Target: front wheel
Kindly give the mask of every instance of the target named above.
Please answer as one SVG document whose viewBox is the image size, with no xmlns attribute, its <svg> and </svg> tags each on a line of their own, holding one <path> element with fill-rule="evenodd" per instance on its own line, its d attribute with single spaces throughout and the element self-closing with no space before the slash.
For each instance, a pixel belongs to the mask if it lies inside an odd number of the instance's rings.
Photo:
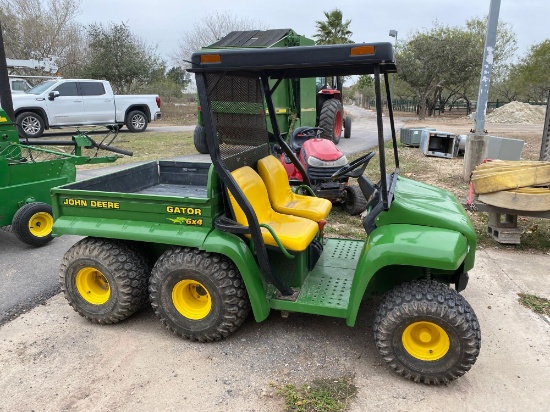
<svg viewBox="0 0 550 412">
<path fill-rule="evenodd" d="M 367 202 L 362 192 L 358 186 L 346 186 L 344 189 L 345 193 L 345 197 L 344 202 L 342 206 L 345 211 L 352 216 L 357 215 L 361 213 L 365 210 L 367 206 Z"/>
<path fill-rule="evenodd" d="M 474 364 L 480 351 L 481 337 L 478 320 L 473 310 L 466 300 L 454 290 L 439 282 L 428 280 L 420 280 L 401 284 L 386 294 L 377 312 L 374 324 L 374 336 L 376 345 L 384 359 L 396 373 L 414 381 L 429 384 L 445 384 L 465 374 Z"/>
<path fill-rule="evenodd" d="M 235 331 L 245 320 L 251 308 L 244 283 L 238 270 L 232 261 L 221 255 L 208 253 L 191 248 L 174 247 L 165 252 L 157 261 L 153 270 L 149 286 L 151 304 L 156 314 L 164 325 L 176 334 L 193 341 L 208 342 L 218 341 Z"/>
<path fill-rule="evenodd" d="M 46 203 L 34 202 L 25 205 L 16 212 L 12 220 L 12 230 L 22 242 L 32 246 L 42 246 L 48 243 L 53 239 L 52 235 L 53 219 L 52 207 Z"/>
<path fill-rule="evenodd" d="M 349 139 L 351 137 L 351 133 L 352 119 L 350 116 L 346 116 L 344 120 L 344 137 L 345 139 Z"/>
<path fill-rule="evenodd" d="M 45 122 L 41 116 L 33 112 L 23 112 L 16 117 L 16 123 L 19 127 L 18 132 L 21 137 L 28 138 L 36 138 L 40 137 L 43 133 L 45 128 Z"/>
<path fill-rule="evenodd" d="M 148 125 L 148 119 L 145 113 L 139 110 L 135 110 L 130 112 L 127 116 L 126 121 L 126 125 L 129 131 L 134 133 L 141 132 L 145 131 Z"/>
</svg>

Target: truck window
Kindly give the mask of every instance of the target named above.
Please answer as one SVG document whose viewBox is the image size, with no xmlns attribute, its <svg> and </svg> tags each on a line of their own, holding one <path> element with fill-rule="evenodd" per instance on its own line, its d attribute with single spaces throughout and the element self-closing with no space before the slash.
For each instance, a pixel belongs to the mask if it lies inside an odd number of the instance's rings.
<svg viewBox="0 0 550 412">
<path fill-rule="evenodd" d="M 12 90 L 15 91 L 20 91 L 24 92 L 29 89 L 28 84 L 26 81 L 20 80 L 16 80 L 12 81 Z"/>
<path fill-rule="evenodd" d="M 60 96 L 77 96 L 79 95 L 76 82 L 65 82 L 67 83 L 63 83 L 56 87 L 53 91 L 58 91 L 60 94 Z"/>
<path fill-rule="evenodd" d="M 42 93 L 52 86 L 55 82 L 54 80 L 49 80 L 44 82 L 43 82 L 32 88 L 28 91 L 29 94 L 33 94 L 38 95 Z"/>
<path fill-rule="evenodd" d="M 103 83 L 97 82 L 80 82 L 81 90 L 83 96 L 95 96 L 104 95 L 105 93 L 105 89 Z"/>
</svg>

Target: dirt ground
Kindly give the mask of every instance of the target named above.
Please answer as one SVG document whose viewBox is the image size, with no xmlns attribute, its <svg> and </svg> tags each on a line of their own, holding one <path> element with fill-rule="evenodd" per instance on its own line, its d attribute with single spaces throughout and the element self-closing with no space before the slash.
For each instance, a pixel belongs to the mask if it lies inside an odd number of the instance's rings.
<svg viewBox="0 0 550 412">
<path fill-rule="evenodd" d="M 366 301 L 361 308 L 356 328 L 348 328 L 343 320 L 293 313 L 285 320 L 275 310 L 265 322 L 258 324 L 250 317 L 238 331 L 223 341 L 210 344 L 191 343 L 173 335 L 161 326 L 149 306 L 118 325 L 100 326 L 91 324 L 74 312 L 61 294 L 57 295 L 44 304 L 0 327 L 0 411 L 177 411 L 283 411 L 283 402 L 276 394 L 276 388 L 287 383 L 300 385 L 317 377 L 334 378 L 352 375 L 359 391 L 349 410 L 356 411 L 457 411 L 546 411 L 550 402 L 550 319 L 532 312 L 518 303 L 517 294 L 524 291 L 550 299 L 550 249 L 527 253 L 484 247 L 478 251 L 476 265 L 470 274 L 470 282 L 463 294 L 477 313 L 481 325 L 482 347 L 478 360 L 469 373 L 447 386 L 433 387 L 406 381 L 389 370 L 374 345 L 372 327 L 377 301 Z M 488 124 L 489 132 L 502 136 L 526 139 L 526 155 L 531 156 L 540 151 L 541 125 Z M 409 120 L 408 125 L 425 125 L 460 134 L 467 133 L 472 126 L 471 120 L 438 118 L 425 121 Z M 460 168 L 460 159 L 449 161 L 433 159 L 440 174 L 453 173 Z M 449 186 L 456 184 L 461 191 L 465 185 L 452 177 L 446 181 Z M 424 175 L 419 165 L 406 173 Z M 410 150 L 409 159 L 416 159 L 417 153 Z"/>
</svg>

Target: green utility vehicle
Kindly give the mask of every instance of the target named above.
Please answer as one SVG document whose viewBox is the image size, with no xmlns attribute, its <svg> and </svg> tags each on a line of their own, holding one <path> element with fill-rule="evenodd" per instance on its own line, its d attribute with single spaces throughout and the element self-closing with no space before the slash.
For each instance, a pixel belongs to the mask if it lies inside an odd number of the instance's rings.
<svg viewBox="0 0 550 412">
<path fill-rule="evenodd" d="M 342 135 L 342 130 L 345 138 L 350 138 L 352 118 L 344 115 L 342 92 L 343 85 L 340 77 L 330 77 L 324 76 L 316 78 L 283 79 L 274 92 L 272 97 L 280 133 L 284 136 L 301 126 L 318 127 L 324 128 L 320 136 L 338 144 Z M 238 48 L 256 49 L 261 48 L 285 48 L 301 46 L 314 46 L 315 42 L 311 39 L 302 36 L 290 29 L 272 29 L 263 31 L 259 30 L 233 31 L 214 43 L 203 48 L 204 51 L 228 50 Z M 199 104 L 198 117 L 198 122 L 194 132 L 194 144 L 198 152 L 204 154 L 208 153 L 203 117 Z M 269 121 L 267 130 L 272 131 Z"/>
<path fill-rule="evenodd" d="M 272 310 L 307 313 L 345 319 L 346 324 L 354 327 L 362 300 L 372 295 L 384 295 L 374 321 L 374 340 L 384 359 L 400 376 L 434 385 L 449 382 L 461 376 L 475 363 L 480 349 L 480 330 L 474 310 L 459 293 L 465 288 L 475 259 L 476 234 L 461 205 L 446 191 L 399 176 L 399 164 L 388 78 L 396 69 L 391 43 L 373 43 L 273 49 L 202 51 L 191 56 L 212 163 L 164 161 L 153 162 L 105 176 L 53 189 L 54 233 L 88 236 L 69 249 L 61 263 L 60 282 L 66 297 L 77 312 L 95 323 L 106 324 L 121 321 L 139 309 L 149 298 L 157 316 L 168 329 L 187 339 L 203 342 L 219 341 L 240 327 L 251 309 L 257 323 L 266 319 Z M 366 240 L 326 238 L 323 232 L 330 206 L 329 200 L 292 193 L 280 162 L 271 155 L 271 145 L 277 143 L 298 168 L 299 161 L 279 133 L 272 95 L 285 78 L 361 75 L 374 75 L 375 82 L 381 180 L 376 185 L 362 173 L 375 154 L 371 152 L 338 170 L 333 177 L 355 176 L 369 202 L 361 220 L 367 234 Z M 386 84 L 396 169 L 387 173 L 383 136 L 381 76 Z M 273 133 L 268 132 L 263 110 L 265 98 Z"/>
<path fill-rule="evenodd" d="M 118 156 L 97 156 L 97 150 L 90 156 L 82 156 L 82 149 L 104 149 L 131 155 L 129 152 L 96 142 L 84 133 L 76 134 L 71 140 L 55 141 L 42 139 L 38 140 L 27 139 L 24 145 L 20 143 L 16 128 L 5 112 L 0 107 L 0 227 L 11 225 L 12 230 L 21 241 L 32 246 L 43 246 L 52 240 L 53 215 L 51 205 L 50 188 L 76 181 L 76 164 L 92 164 L 115 161 Z M 74 146 L 72 154 L 55 148 L 51 149 L 40 147 L 45 145 L 64 146 Z M 118 130 L 118 126 L 112 126 L 108 134 L 110 143 Z"/>
</svg>

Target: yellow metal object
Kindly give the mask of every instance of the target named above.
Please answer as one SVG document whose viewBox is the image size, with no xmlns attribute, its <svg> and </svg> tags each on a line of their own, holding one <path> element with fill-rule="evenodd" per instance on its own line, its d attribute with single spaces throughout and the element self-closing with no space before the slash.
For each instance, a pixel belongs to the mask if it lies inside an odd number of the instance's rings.
<svg viewBox="0 0 550 412">
<path fill-rule="evenodd" d="M 95 305 L 101 305 L 106 303 L 110 297 L 110 287 L 109 283 L 102 272 L 92 267 L 85 267 L 78 272 L 75 279 L 76 286 L 78 291 L 84 300 L 89 303 Z"/>
<path fill-rule="evenodd" d="M 29 232 L 35 237 L 45 237 L 50 235 L 52 231 L 53 225 L 53 217 L 49 213 L 45 212 L 38 212 L 32 216 L 29 220 L 28 224 Z"/>
<path fill-rule="evenodd" d="M 503 161 L 493 161 L 477 166 L 472 175 L 472 180 L 474 191 L 478 194 L 483 194 L 518 188 L 550 183 L 550 162 L 525 162 Z"/>
<path fill-rule="evenodd" d="M 175 308 L 181 315 L 189 319 L 198 320 L 205 318 L 210 313 L 212 306 L 212 299 L 207 289 L 199 282 L 191 279 L 187 279 L 178 282 L 174 287 L 172 291 L 172 300 Z"/>
<path fill-rule="evenodd" d="M 434 323 L 423 321 L 421 322 L 416 322 L 408 326 L 404 331 L 402 335 L 402 343 L 408 353 L 412 356 L 420 360 L 433 361 L 440 359 L 447 353 L 450 347 L 450 341 L 447 333 L 441 327 Z"/>
</svg>

